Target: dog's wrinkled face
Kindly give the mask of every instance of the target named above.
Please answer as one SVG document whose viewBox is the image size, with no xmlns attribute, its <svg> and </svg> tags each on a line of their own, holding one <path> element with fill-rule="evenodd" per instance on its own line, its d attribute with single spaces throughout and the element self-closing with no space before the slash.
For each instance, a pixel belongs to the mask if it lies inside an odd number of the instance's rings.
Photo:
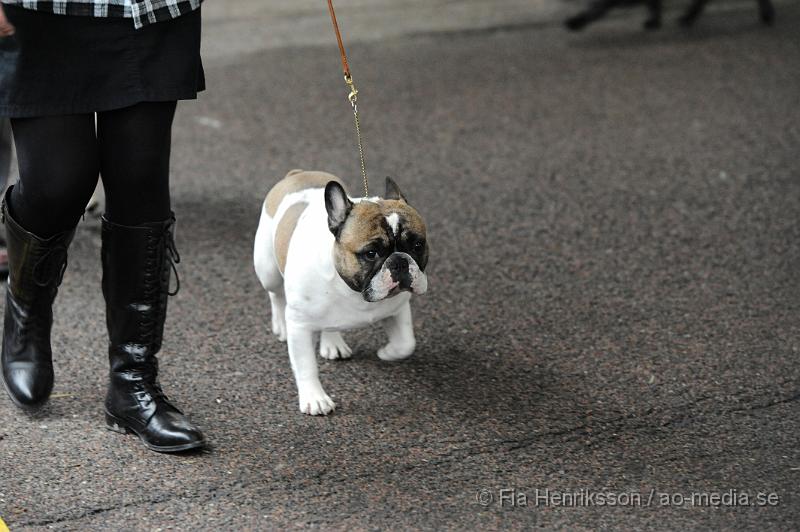
<svg viewBox="0 0 800 532">
<path fill-rule="evenodd" d="M 385 198 L 354 203 L 350 201 L 341 185 L 335 182 L 328 183 L 325 190 L 325 198 L 329 228 L 335 237 L 334 260 L 337 272 L 349 287 L 361 293 L 365 301 L 376 302 L 406 290 L 421 295 L 427 290 L 427 278 L 424 272 L 428 258 L 428 249 L 425 224 L 418 212 L 409 205 L 397 186 L 391 179 L 387 177 Z"/>
</svg>

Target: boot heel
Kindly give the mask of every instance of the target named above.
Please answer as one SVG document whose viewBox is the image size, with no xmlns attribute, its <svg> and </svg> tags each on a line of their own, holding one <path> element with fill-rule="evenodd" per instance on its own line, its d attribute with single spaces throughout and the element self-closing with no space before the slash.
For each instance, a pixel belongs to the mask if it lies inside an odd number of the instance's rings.
<svg viewBox="0 0 800 532">
<path fill-rule="evenodd" d="M 123 423 L 123 422 L 114 416 L 106 412 L 105 417 L 106 423 L 109 430 L 122 434 L 129 434 L 133 432 L 127 427 Z"/>
</svg>

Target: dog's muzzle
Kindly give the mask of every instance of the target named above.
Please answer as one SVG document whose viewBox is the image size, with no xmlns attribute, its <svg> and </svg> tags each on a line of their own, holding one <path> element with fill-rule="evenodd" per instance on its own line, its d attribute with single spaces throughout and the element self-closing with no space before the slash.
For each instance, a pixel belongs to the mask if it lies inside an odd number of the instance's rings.
<svg viewBox="0 0 800 532">
<path fill-rule="evenodd" d="M 385 260 L 380 270 L 372 279 L 362 295 L 366 301 L 375 302 L 395 295 L 404 291 L 410 291 L 416 294 L 424 294 L 427 289 L 427 275 L 420 270 L 415 260 L 407 253 L 395 252 Z"/>
</svg>

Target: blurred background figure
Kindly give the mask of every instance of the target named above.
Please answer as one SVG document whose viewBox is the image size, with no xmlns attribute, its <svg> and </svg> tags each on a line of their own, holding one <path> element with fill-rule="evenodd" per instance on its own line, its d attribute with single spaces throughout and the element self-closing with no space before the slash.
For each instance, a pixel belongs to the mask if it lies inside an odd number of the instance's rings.
<svg viewBox="0 0 800 532">
<path fill-rule="evenodd" d="M 5 118 L 0 118 L 0 191 L 5 190 L 8 180 L 11 166 L 12 148 L 11 128 L 9 120 Z M 8 259 L 4 232 L 0 232 L 0 279 L 5 279 L 8 274 Z"/>
<path fill-rule="evenodd" d="M 693 0 L 691 5 L 679 19 L 679 23 L 684 26 L 691 26 L 702 13 L 709 0 Z M 771 26 L 774 21 L 775 12 L 771 0 L 757 0 L 760 20 L 766 25 Z"/>
<path fill-rule="evenodd" d="M 624 8 L 642 5 L 646 5 L 648 12 L 648 16 L 643 25 L 644 29 L 650 30 L 659 28 L 661 25 L 661 15 L 662 9 L 661 0 L 592 0 L 588 7 L 583 11 L 576 15 L 569 18 L 565 21 L 565 26 L 572 31 L 579 31 L 591 23 L 604 17 L 612 8 Z"/>
<path fill-rule="evenodd" d="M 662 13 L 662 0 L 592 0 L 588 7 L 583 11 L 567 19 L 564 24 L 569 29 L 573 31 L 580 31 L 591 23 L 604 17 L 612 8 L 624 8 L 642 5 L 647 6 L 648 16 L 643 25 L 644 29 L 653 30 L 661 27 Z M 687 27 L 692 25 L 702 13 L 709 0 L 693 0 L 689 7 L 678 20 L 680 24 Z M 774 21 L 774 8 L 770 0 L 757 0 L 760 19 L 764 24 L 772 25 Z"/>
</svg>

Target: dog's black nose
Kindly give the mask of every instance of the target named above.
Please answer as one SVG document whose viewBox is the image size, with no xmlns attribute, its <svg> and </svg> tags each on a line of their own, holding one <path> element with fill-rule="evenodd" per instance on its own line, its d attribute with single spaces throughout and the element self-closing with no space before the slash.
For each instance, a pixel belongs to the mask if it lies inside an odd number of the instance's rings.
<svg viewBox="0 0 800 532">
<path fill-rule="evenodd" d="M 408 270 L 408 260 L 404 257 L 397 257 L 391 261 L 389 265 L 389 269 L 392 274 L 397 274 Z"/>
</svg>

